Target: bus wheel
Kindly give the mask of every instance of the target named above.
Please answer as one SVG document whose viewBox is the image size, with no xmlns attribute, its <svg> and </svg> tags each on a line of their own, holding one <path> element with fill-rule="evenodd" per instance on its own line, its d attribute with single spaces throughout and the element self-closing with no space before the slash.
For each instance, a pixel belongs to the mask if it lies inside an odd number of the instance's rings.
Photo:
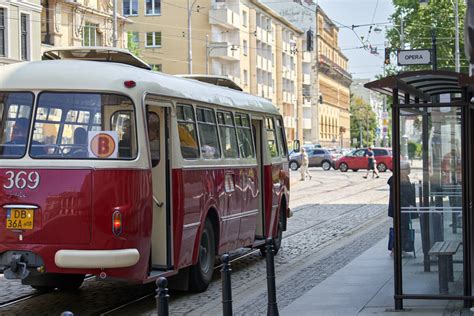
<svg viewBox="0 0 474 316">
<path fill-rule="evenodd" d="M 189 281 L 189 287 L 191 291 L 202 292 L 206 290 L 212 278 L 214 266 L 215 252 L 215 243 L 214 230 L 212 224 L 209 219 L 206 219 L 202 233 L 200 238 L 199 247 L 198 260 L 197 264 L 190 268 Z"/>
<path fill-rule="evenodd" d="M 65 274 L 63 275 L 58 276 L 58 284 L 57 286 L 59 290 L 64 291 L 72 291 L 76 290 L 82 286 L 85 276 L 84 274 Z"/>
<path fill-rule="evenodd" d="M 280 220 L 278 224 L 277 230 L 277 234 L 273 241 L 274 241 L 274 254 L 275 256 L 278 252 L 281 246 L 283 235 L 283 220 L 282 216 L 280 216 Z M 262 256 L 266 256 L 266 244 L 261 245 L 263 246 L 259 246 L 259 250 L 260 250 Z"/>
</svg>

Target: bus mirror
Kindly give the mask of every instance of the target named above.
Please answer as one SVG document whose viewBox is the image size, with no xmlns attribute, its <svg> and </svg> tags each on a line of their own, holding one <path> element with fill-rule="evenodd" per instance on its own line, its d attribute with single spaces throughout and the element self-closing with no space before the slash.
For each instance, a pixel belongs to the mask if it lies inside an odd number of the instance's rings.
<svg viewBox="0 0 474 316">
<path fill-rule="evenodd" d="M 300 152 L 300 141 L 298 140 L 294 140 L 293 145 L 293 151 L 296 152 Z"/>
</svg>

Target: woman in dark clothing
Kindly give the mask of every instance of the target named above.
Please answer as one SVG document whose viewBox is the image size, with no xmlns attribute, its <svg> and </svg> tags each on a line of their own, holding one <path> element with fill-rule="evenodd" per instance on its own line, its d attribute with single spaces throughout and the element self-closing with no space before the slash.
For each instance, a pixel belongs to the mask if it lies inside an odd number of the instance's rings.
<svg viewBox="0 0 474 316">
<path fill-rule="evenodd" d="M 402 162 L 400 168 L 400 206 L 402 210 L 400 220 L 401 231 L 402 251 L 407 252 L 414 251 L 413 239 L 410 235 L 411 212 L 403 212 L 403 208 L 408 207 L 414 207 L 416 204 L 416 198 L 415 189 L 408 176 L 411 170 L 408 162 Z M 393 198 L 394 194 L 393 177 L 392 175 L 387 182 L 390 188 L 390 192 L 388 208 L 388 216 L 393 218 L 394 214 Z M 393 255 L 392 243 L 389 243 L 389 250 L 392 251 L 391 255 Z"/>
</svg>

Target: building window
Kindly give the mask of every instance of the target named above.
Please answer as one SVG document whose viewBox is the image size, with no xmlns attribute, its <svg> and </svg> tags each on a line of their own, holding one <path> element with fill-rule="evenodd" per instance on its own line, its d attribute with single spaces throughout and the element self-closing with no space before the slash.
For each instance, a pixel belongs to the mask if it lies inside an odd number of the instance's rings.
<svg viewBox="0 0 474 316">
<path fill-rule="evenodd" d="M 247 13 L 246 11 L 242 11 L 242 25 L 245 27 L 247 27 Z"/>
<path fill-rule="evenodd" d="M 147 32 L 146 43 L 146 47 L 161 47 L 162 41 L 162 39 L 161 32 Z"/>
<path fill-rule="evenodd" d="M 29 16 L 26 14 L 21 14 L 21 59 L 24 60 L 29 60 L 29 36 L 30 38 L 29 29 Z"/>
<path fill-rule="evenodd" d="M 243 53 L 246 57 L 248 54 L 248 45 L 246 40 L 243 40 Z"/>
<path fill-rule="evenodd" d="M 160 15 L 161 13 L 161 0 L 146 0 L 146 15 Z"/>
<path fill-rule="evenodd" d="M 86 22 L 83 28 L 83 46 L 100 46 L 101 44 L 101 37 L 98 31 L 99 27 L 98 25 Z"/>
<path fill-rule="evenodd" d="M 138 15 L 138 0 L 123 0 L 123 15 L 127 16 L 134 15 Z"/>
<path fill-rule="evenodd" d="M 6 57 L 6 54 L 6 9 L 4 8 L 0 8 L 0 56 Z"/>
<path fill-rule="evenodd" d="M 244 84 L 246 87 L 248 84 L 248 72 L 247 70 L 243 70 Z"/>
</svg>

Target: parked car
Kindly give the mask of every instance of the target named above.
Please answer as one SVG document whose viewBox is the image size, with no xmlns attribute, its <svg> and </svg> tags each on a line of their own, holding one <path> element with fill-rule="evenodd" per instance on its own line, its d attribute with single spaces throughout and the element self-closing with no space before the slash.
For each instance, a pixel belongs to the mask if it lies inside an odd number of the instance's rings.
<svg viewBox="0 0 474 316">
<path fill-rule="evenodd" d="M 303 146 L 308 154 L 309 162 L 309 167 L 321 167 L 326 171 L 331 169 L 334 165 L 335 158 L 327 149 L 321 148 L 314 148 Z M 297 170 L 301 165 L 301 160 L 302 160 L 300 151 L 297 153 L 293 153 L 289 158 L 289 167 L 293 170 Z"/>
<path fill-rule="evenodd" d="M 335 163 L 334 167 L 342 172 L 347 172 L 350 168 L 354 171 L 361 169 L 367 169 L 368 165 L 368 158 L 366 157 L 367 149 L 357 149 L 353 151 L 338 159 Z M 377 170 L 380 172 L 384 172 L 388 169 L 392 170 L 392 150 L 388 148 L 373 148 L 374 153 L 376 162 Z"/>
</svg>

